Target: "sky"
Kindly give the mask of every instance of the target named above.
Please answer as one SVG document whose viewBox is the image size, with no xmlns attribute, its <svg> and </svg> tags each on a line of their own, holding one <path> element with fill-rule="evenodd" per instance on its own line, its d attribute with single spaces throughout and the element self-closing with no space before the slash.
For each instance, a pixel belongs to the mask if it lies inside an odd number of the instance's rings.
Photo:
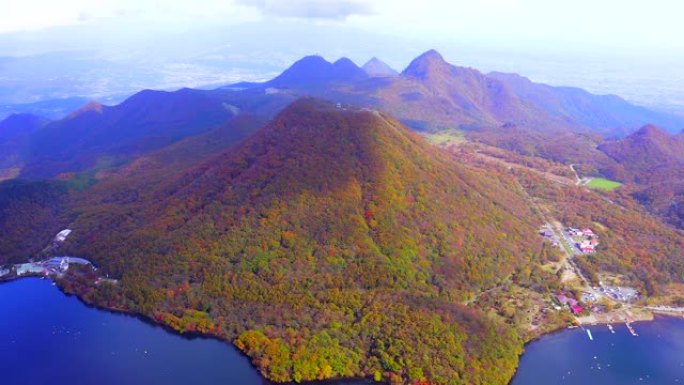
<svg viewBox="0 0 684 385">
<path fill-rule="evenodd" d="M 0 15 L 0 34 L 24 31 L 34 31 L 60 26 L 86 25 L 101 22 L 117 22 L 124 26 L 136 25 L 146 33 L 151 23 L 156 29 L 164 31 L 187 28 L 198 23 L 215 24 L 268 23 L 276 19 L 301 19 L 310 22 L 333 23 L 396 36 L 429 39 L 443 39 L 446 35 L 494 45 L 552 43 L 571 43 L 597 49 L 607 48 L 644 50 L 665 49 L 684 49 L 684 25 L 681 21 L 684 5 L 678 0 L 576 0 L 572 1 L 542 0 L 333 0 L 73 0 L 3 0 Z"/>
<path fill-rule="evenodd" d="M 684 3 L 672 0 L 255 0 L 0 0 L 0 103 L 12 103 L 78 95 L 94 98 L 126 94 L 141 88 L 207 87 L 242 80 L 263 80 L 280 72 L 300 56 L 319 53 L 332 61 L 344 55 L 360 64 L 376 55 L 401 71 L 415 55 L 436 47 L 450 62 L 489 71 L 518 72 L 535 80 L 557 85 L 578 86 L 599 93 L 616 93 L 635 102 L 684 111 L 684 67 L 684 26 L 680 19 L 684 12 Z"/>
</svg>

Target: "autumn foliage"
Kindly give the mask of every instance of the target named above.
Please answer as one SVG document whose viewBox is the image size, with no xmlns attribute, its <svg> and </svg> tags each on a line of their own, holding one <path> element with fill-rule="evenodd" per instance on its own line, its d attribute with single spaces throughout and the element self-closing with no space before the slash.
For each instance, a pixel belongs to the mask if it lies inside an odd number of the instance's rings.
<svg viewBox="0 0 684 385">
<path fill-rule="evenodd" d="M 253 359 L 264 375 L 276 381 L 300 381 L 353 376 L 379 377 L 390 382 L 429 381 L 436 384 L 483 384 L 506 383 L 514 372 L 523 343 L 512 328 L 460 303 L 507 278 L 536 257 L 540 244 L 533 235 L 538 224 L 508 172 L 484 171 L 460 163 L 389 117 L 374 111 L 347 111 L 321 101 L 304 100 L 294 103 L 268 125 L 237 147 L 187 172 L 178 174 L 153 187 L 141 180 L 139 186 L 122 176 L 96 186 L 83 196 L 66 251 L 93 259 L 104 271 L 123 279 L 117 291 L 108 295 L 127 309 L 145 314 L 180 331 L 209 331 L 231 340 Z"/>
</svg>

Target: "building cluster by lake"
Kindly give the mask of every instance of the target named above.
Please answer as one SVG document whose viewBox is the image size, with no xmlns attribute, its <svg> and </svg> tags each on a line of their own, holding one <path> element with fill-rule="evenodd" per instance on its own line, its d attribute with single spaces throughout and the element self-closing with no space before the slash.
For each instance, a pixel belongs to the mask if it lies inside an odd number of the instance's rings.
<svg viewBox="0 0 684 385">
<path fill-rule="evenodd" d="M 0 278 L 5 278 L 28 276 L 48 276 L 50 275 L 61 276 L 68 270 L 70 265 L 74 265 L 91 266 L 95 271 L 96 269 L 90 261 L 82 258 L 67 256 L 60 256 L 40 261 L 16 264 L 0 268 Z"/>
<path fill-rule="evenodd" d="M 569 242 L 575 247 L 582 253 L 587 254 L 596 253 L 596 248 L 599 244 L 598 237 L 590 228 L 584 228 L 580 229 L 574 228 L 566 228 L 565 231 L 565 235 Z"/>
<path fill-rule="evenodd" d="M 71 264 L 89 266 L 96 270 L 92 263 L 86 259 L 68 256 L 59 256 L 35 262 L 34 261 L 6 266 L 0 266 L 0 279 L 8 279 L 25 276 L 48 276 L 52 275 L 61 277 L 69 268 Z M 59 247 L 67 238 L 73 230 L 65 229 L 56 234 L 51 243 L 47 246 L 45 250 L 56 251 Z"/>
</svg>

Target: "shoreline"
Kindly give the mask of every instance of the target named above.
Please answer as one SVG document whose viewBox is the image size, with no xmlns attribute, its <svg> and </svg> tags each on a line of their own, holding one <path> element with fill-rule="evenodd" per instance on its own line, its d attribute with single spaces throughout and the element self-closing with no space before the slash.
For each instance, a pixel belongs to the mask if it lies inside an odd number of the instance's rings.
<svg viewBox="0 0 684 385">
<path fill-rule="evenodd" d="M 264 377 L 258 367 L 253 364 L 252 359 L 241 350 L 237 348 L 233 342 L 219 336 L 211 334 L 205 334 L 193 331 L 182 333 L 164 324 L 157 321 L 153 318 L 143 314 L 123 309 L 102 306 L 85 301 L 79 294 L 65 291 L 63 287 L 49 275 L 26 274 L 21 276 L 4 277 L 0 277 L 0 285 L 7 284 L 24 279 L 50 280 L 59 291 L 67 297 L 72 297 L 88 308 L 106 312 L 111 314 L 133 318 L 151 326 L 159 328 L 170 334 L 187 340 L 202 339 L 212 340 L 227 344 L 239 354 L 247 360 L 250 366 L 257 374 L 261 380 L 261 385 L 324 385 L 375 384 L 388 384 L 384 382 L 376 382 L 369 378 L 357 377 L 331 379 L 311 381 L 303 381 L 299 383 L 291 382 L 275 382 Z"/>
<path fill-rule="evenodd" d="M 241 350 L 236 347 L 234 343 L 218 335 L 192 331 L 188 332 L 181 332 L 170 327 L 147 315 L 120 308 L 108 307 L 88 302 L 79 294 L 67 292 L 52 275 L 32 274 L 27 274 L 19 276 L 0 277 L 0 285 L 27 278 L 40 279 L 49 279 L 63 295 L 75 298 L 84 305 L 89 308 L 107 312 L 113 314 L 131 317 L 143 322 L 151 326 L 161 328 L 166 332 L 188 340 L 199 339 L 210 339 L 227 344 L 243 357 L 247 359 L 250 365 L 261 378 L 262 385 L 326 385 L 369 384 L 388 384 L 385 382 L 376 382 L 369 378 L 358 377 L 354 378 L 343 378 L 309 381 L 299 383 L 289 382 L 274 382 L 267 379 L 261 372 L 258 367 L 253 364 L 252 359 Z M 523 351 L 519 356 L 519 360 L 526 352 L 527 346 L 544 338 L 569 329 L 579 328 L 586 326 L 611 325 L 625 323 L 637 323 L 652 322 L 660 318 L 684 318 L 684 313 L 675 314 L 662 310 L 638 308 L 642 315 L 648 314 L 648 316 L 637 317 L 627 320 L 604 320 L 605 316 L 616 316 L 634 309 L 629 308 L 611 312 L 593 320 L 589 320 L 585 317 L 575 318 L 576 326 L 568 325 L 549 330 L 534 337 L 524 342 Z M 515 373 L 507 384 L 510 385 L 515 377 Z M 516 366 L 516 373 L 520 367 Z"/>
<path fill-rule="evenodd" d="M 581 323 L 577 326 L 571 326 L 561 327 L 539 335 L 525 342 L 523 353 L 519 355 L 519 363 L 521 357 L 526 354 L 527 349 L 530 344 L 538 342 L 547 337 L 564 332 L 568 330 L 579 329 L 583 327 L 594 326 L 603 326 L 624 323 L 624 321 L 618 321 L 616 322 L 609 322 Z M 669 318 L 680 319 L 684 319 L 684 314 L 674 315 L 676 314 L 655 311 L 651 311 L 651 317 L 647 319 L 646 318 L 633 320 L 629 321 L 629 323 L 641 323 L 639 324 L 654 322 L 660 320 Z M 516 367 L 516 373 L 506 385 L 511 385 L 516 376 L 520 366 Z"/>
</svg>

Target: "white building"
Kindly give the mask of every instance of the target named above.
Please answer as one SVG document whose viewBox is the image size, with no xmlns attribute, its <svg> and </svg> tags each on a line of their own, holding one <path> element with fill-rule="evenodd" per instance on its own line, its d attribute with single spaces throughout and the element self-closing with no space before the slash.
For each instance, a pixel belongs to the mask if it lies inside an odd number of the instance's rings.
<svg viewBox="0 0 684 385">
<path fill-rule="evenodd" d="M 23 264 L 15 265 L 17 274 L 19 276 L 26 274 L 45 274 L 45 268 L 42 266 L 37 264 L 31 263 L 25 263 Z"/>
<path fill-rule="evenodd" d="M 57 234 L 54 239 L 54 242 L 60 243 L 64 242 L 72 230 L 68 229 L 64 229 Z"/>
</svg>

